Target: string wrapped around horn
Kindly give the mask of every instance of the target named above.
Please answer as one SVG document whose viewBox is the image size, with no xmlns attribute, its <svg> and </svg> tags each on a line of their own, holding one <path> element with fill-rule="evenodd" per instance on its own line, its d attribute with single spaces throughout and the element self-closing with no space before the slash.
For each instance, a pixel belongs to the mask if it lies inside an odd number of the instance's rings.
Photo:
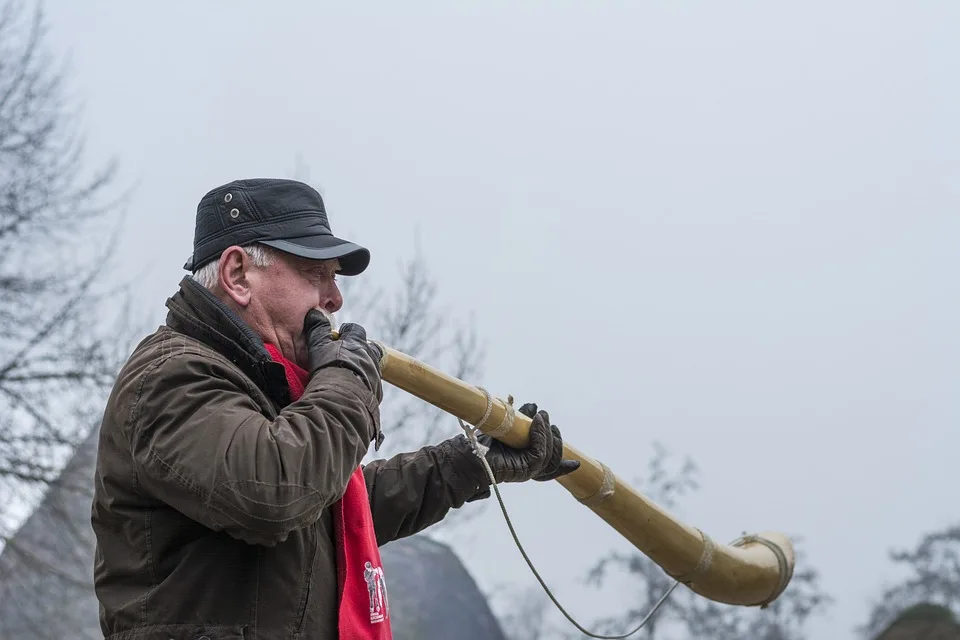
<svg viewBox="0 0 960 640">
<path fill-rule="evenodd" d="M 572 446 L 564 436 L 564 458 L 581 461 L 580 468 L 556 480 L 580 502 L 611 526 L 673 578 L 705 598 L 724 604 L 765 607 L 781 595 L 793 576 L 795 557 L 792 543 L 786 535 L 771 531 L 742 536 L 729 544 L 717 543 L 701 530 L 685 524 L 623 481 L 606 465 L 582 453 Z M 381 343 L 373 341 L 383 351 L 382 376 L 384 381 L 476 427 L 481 431 L 511 446 L 526 446 L 529 440 L 530 419 L 499 398 L 494 398 L 481 388 L 462 381 Z"/>
</svg>

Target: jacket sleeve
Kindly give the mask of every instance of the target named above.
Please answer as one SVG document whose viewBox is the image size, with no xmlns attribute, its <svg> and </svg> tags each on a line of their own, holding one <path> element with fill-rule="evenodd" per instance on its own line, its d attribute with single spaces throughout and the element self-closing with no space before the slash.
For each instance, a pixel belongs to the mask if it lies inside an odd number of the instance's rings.
<svg viewBox="0 0 960 640">
<path fill-rule="evenodd" d="M 368 449 L 372 422 L 379 424 L 378 400 L 347 369 L 327 368 L 311 378 L 301 398 L 288 406 L 273 420 L 263 415 L 240 379 L 225 366 L 185 354 L 169 356 L 145 376 L 130 419 L 130 444 L 135 466 L 135 482 L 153 496 L 208 527 L 253 544 L 274 545 L 285 540 L 289 533 L 318 519 L 323 509 L 341 497 L 352 473 L 357 469 Z"/>
<path fill-rule="evenodd" d="M 363 468 L 378 545 L 415 534 L 442 520 L 450 510 L 490 495 L 489 483 L 483 466 L 471 449 L 465 437 L 459 435 L 433 446 L 426 446 L 415 452 L 399 454 L 387 459 L 374 460 Z"/>
</svg>

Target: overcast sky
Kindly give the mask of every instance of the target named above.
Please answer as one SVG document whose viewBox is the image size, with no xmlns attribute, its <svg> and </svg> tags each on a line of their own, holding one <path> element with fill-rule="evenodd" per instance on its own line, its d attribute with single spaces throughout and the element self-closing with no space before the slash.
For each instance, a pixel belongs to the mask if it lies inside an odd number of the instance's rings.
<svg viewBox="0 0 960 640">
<path fill-rule="evenodd" d="M 82 101 L 92 160 L 116 155 L 133 193 L 122 259 L 129 272 L 146 270 L 137 300 L 152 322 L 160 323 L 191 246 L 196 202 L 211 187 L 238 177 L 291 175 L 298 155 L 327 202 L 334 230 L 369 246 L 374 258 L 365 280 L 387 282 L 418 239 L 447 304 L 459 318 L 473 314 L 488 350 L 482 384 L 495 393 L 540 402 L 575 447 L 605 462 L 627 480 L 642 475 L 654 439 L 700 464 L 702 489 L 679 510 L 683 520 L 724 542 L 746 531 L 774 529 L 798 534 L 838 604 L 814 629 L 816 638 L 847 638 L 884 580 L 895 577 L 886 549 L 915 543 L 922 532 L 958 520 L 956 501 L 960 357 L 957 240 L 960 233 L 960 2 L 649 3 L 602 2 L 366 3 L 363 9 L 341 3 L 221 1 L 147 3 L 59 0 L 48 4 L 55 50 L 71 54 L 72 88 Z M 589 595 L 579 581 L 600 552 L 628 549 L 622 538 L 555 484 L 506 488 L 508 508 L 540 571 L 577 618 L 588 620 L 626 604 L 625 594 Z M 493 505 L 474 527 L 466 563 L 486 591 L 504 582 L 536 585 Z"/>
</svg>

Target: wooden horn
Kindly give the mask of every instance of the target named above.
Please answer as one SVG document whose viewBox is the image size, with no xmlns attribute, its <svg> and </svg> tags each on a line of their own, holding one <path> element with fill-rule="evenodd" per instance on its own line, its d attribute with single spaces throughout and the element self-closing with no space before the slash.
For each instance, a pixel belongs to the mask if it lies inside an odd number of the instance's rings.
<svg viewBox="0 0 960 640">
<path fill-rule="evenodd" d="M 795 562 L 794 546 L 786 535 L 776 532 L 745 535 L 729 544 L 716 543 L 700 530 L 686 525 L 621 480 L 605 465 L 576 450 L 564 438 L 564 458 L 581 461 L 577 470 L 556 480 L 578 500 L 611 526 L 672 577 L 703 597 L 724 604 L 765 607 L 779 597 L 792 578 Z M 372 340 L 383 352 L 381 367 L 383 380 L 476 427 L 508 445 L 522 447 L 528 444 L 531 419 L 513 410 L 504 401 L 487 395 L 483 390 L 444 373 L 408 355 Z M 509 425 L 508 412 L 514 414 Z"/>
</svg>

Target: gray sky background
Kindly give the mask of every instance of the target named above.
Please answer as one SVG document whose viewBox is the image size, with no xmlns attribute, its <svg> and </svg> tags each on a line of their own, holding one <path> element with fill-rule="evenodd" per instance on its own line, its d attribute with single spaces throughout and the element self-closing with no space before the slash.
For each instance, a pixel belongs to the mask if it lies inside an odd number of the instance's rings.
<svg viewBox="0 0 960 640">
<path fill-rule="evenodd" d="M 642 475 L 654 439 L 700 464 L 702 488 L 677 513 L 723 542 L 745 531 L 772 529 L 799 534 L 838 604 L 815 628 L 817 638 L 846 638 L 866 614 L 867 601 L 894 572 L 885 555 L 890 546 L 913 545 L 923 531 L 956 521 L 957 451 L 960 300 L 957 284 L 960 180 L 960 4 L 955 2 L 723 3 L 526 2 L 365 4 L 232 1 L 146 3 L 60 0 L 49 4 L 53 45 L 71 55 L 72 89 L 82 101 L 92 159 L 120 158 L 125 184 L 135 184 L 122 256 L 125 271 L 147 270 L 137 299 L 152 321 L 161 322 L 191 245 L 196 202 L 207 189 L 236 177 L 290 175 L 298 154 L 326 198 L 334 229 L 372 248 L 371 281 L 390 282 L 398 260 L 412 254 L 416 238 L 438 280 L 443 301 L 458 318 L 473 314 L 488 348 L 483 386 L 546 407 L 572 443 L 629 479 Z M 505 488 L 508 509 L 543 575 L 578 619 L 608 614 L 627 601 L 621 593 L 591 594 L 580 580 L 601 551 L 627 548 L 622 539 L 555 484 Z M 465 562 L 487 591 L 506 581 L 536 586 L 494 505 L 471 529 Z"/>
</svg>

